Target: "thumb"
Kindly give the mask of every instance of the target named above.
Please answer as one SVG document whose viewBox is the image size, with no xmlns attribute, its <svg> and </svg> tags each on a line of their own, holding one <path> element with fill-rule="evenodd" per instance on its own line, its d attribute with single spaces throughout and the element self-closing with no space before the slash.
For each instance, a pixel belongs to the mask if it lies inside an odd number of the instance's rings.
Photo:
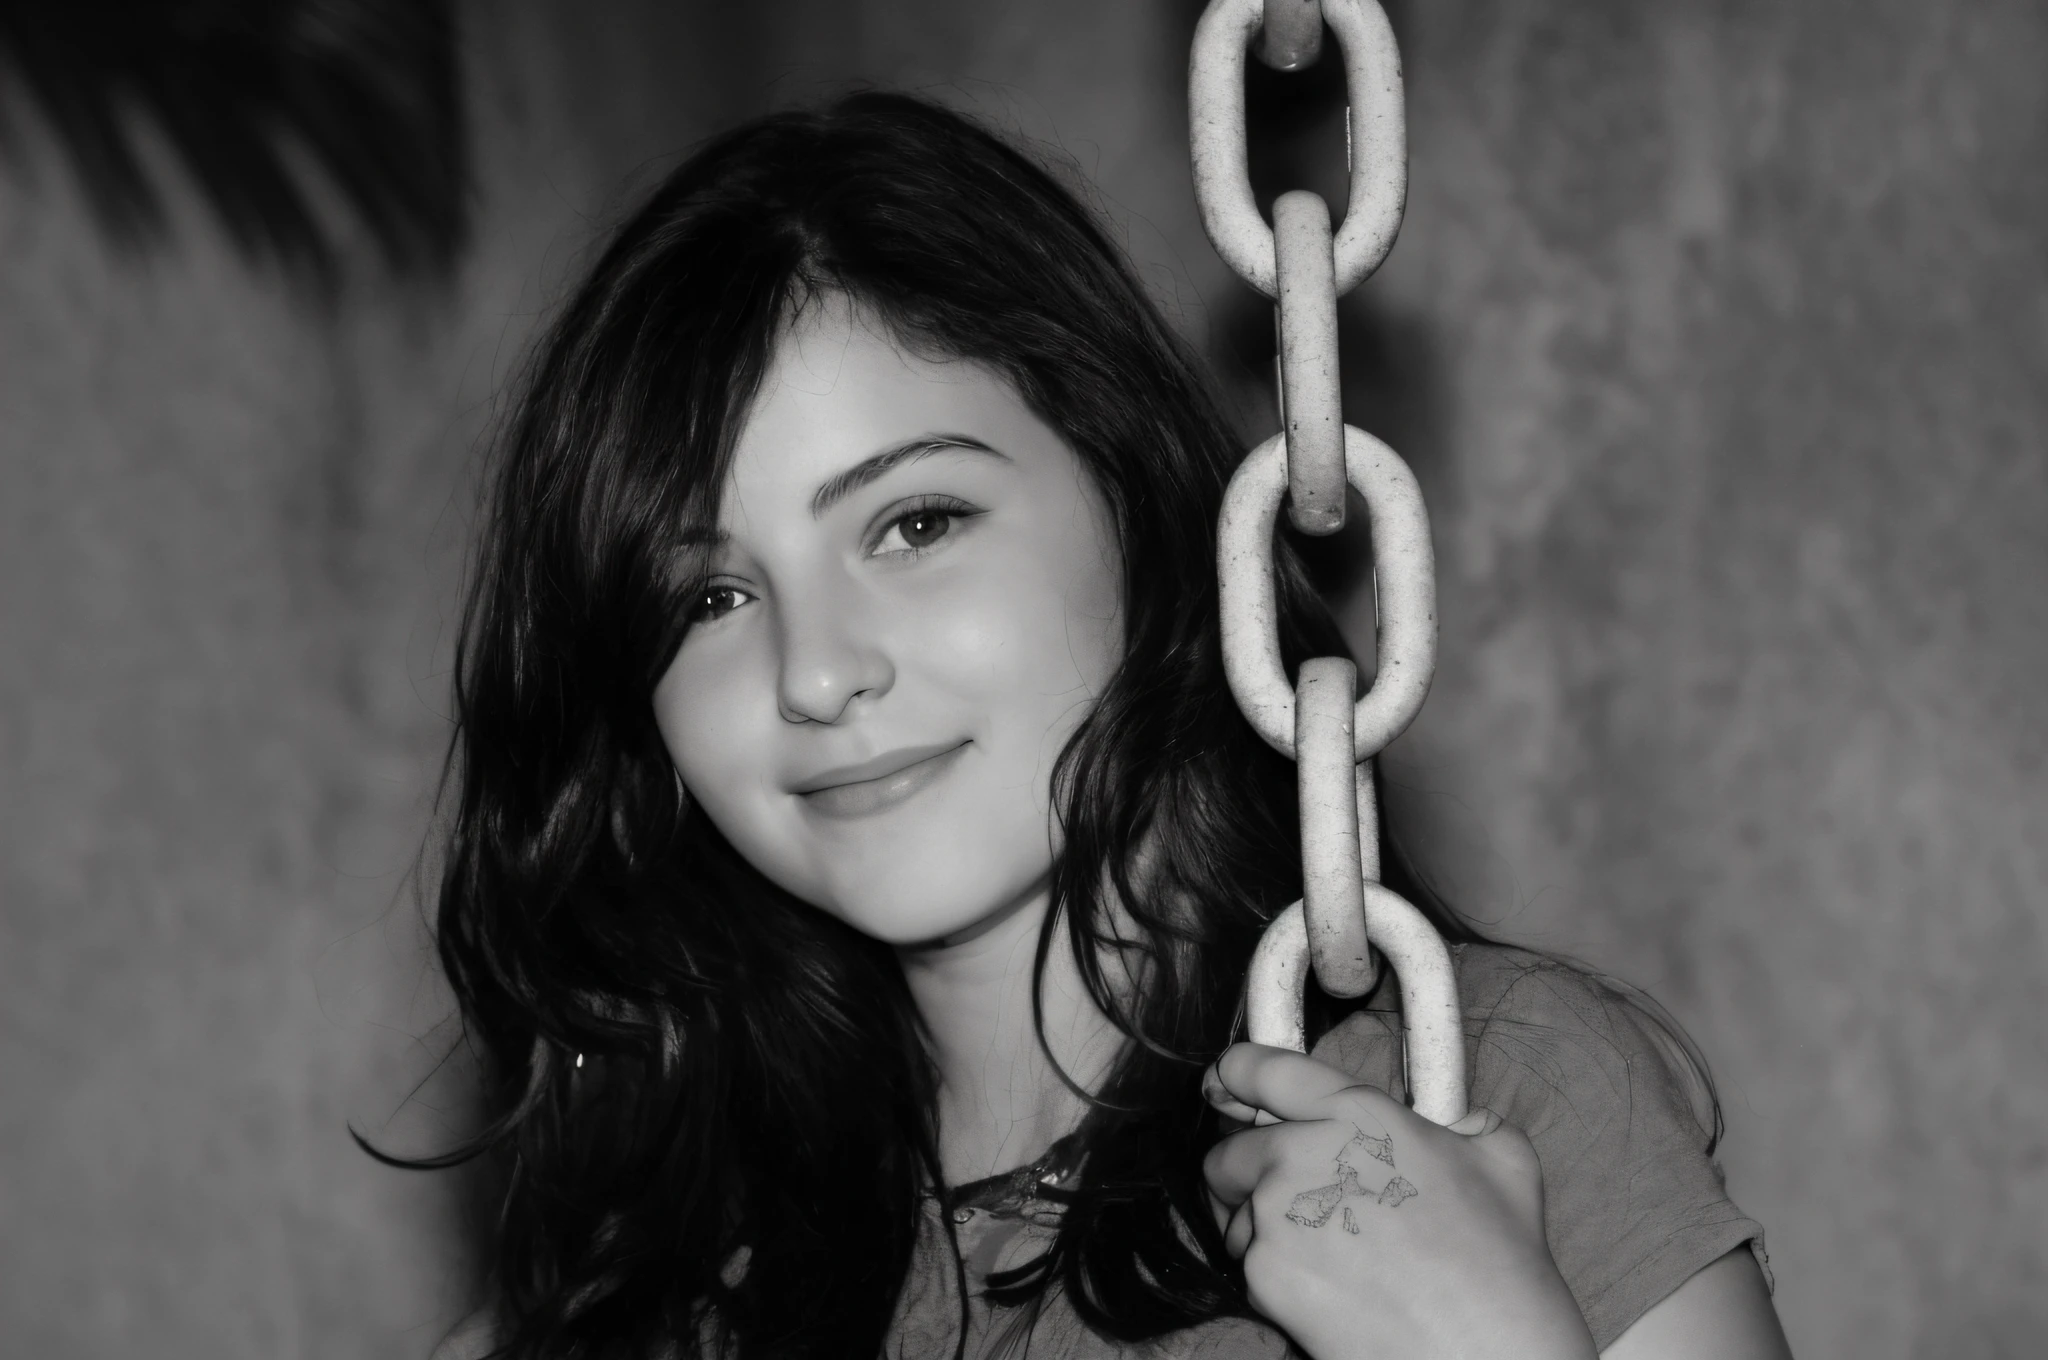
<svg viewBox="0 0 2048 1360">
<path fill-rule="evenodd" d="M 1484 1136 L 1500 1128 L 1504 1121 L 1498 1113 L 1484 1107 L 1474 1107 L 1462 1118 L 1447 1126 L 1449 1131 L 1468 1136 Z"/>
<path fill-rule="evenodd" d="M 1271 1123 L 1271 1119 L 1259 1120 L 1261 1111 L 1237 1098 L 1222 1081 L 1216 1065 L 1212 1064 L 1203 1075 L 1202 1091 L 1206 1101 L 1226 1119 L 1240 1126 L 1249 1126 L 1256 1122 Z"/>
</svg>

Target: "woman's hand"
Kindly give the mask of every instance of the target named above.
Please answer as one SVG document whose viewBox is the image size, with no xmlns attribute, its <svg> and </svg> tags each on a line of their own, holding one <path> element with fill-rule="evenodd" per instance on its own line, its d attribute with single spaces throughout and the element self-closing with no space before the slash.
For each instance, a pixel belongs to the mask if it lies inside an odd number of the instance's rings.
<svg viewBox="0 0 2048 1360">
<path fill-rule="evenodd" d="M 1334 1068 L 1289 1050 L 1239 1043 L 1226 1052 L 1204 1082 L 1211 1103 L 1229 1118 L 1248 1122 L 1262 1110 L 1283 1122 L 1243 1129 L 1222 1139 L 1205 1158 L 1205 1173 L 1228 1250 L 1243 1261 L 1250 1302 L 1318 1360 L 1354 1357 L 1514 1356 L 1528 1360 L 1593 1357 L 1594 1343 L 1544 1240 L 1540 1170 L 1527 1137 L 1484 1110 L 1444 1129 Z"/>
</svg>

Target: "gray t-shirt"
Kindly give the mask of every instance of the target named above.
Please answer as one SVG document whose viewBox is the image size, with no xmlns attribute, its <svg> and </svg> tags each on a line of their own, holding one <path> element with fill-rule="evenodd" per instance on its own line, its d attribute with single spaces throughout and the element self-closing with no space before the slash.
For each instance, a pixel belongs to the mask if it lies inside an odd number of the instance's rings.
<svg viewBox="0 0 2048 1360">
<path fill-rule="evenodd" d="M 1622 989 L 1553 960 L 1502 945 L 1455 947 L 1473 1103 L 1493 1110 L 1529 1135 L 1542 1168 L 1548 1244 L 1601 1349 L 1703 1266 L 1747 1242 L 1763 1263 L 1762 1228 L 1731 1203 L 1709 1148 L 1710 1107 L 1705 1089 L 1677 1044 Z M 1172 1360 L 1231 1360 L 1286 1356 L 1290 1345 L 1280 1331 L 1250 1319 L 1220 1319 L 1133 1346 L 1094 1335 L 1055 1290 L 1036 1311 L 993 1307 L 978 1292 L 988 1272 L 1030 1260 L 1052 1238 L 1057 1208 L 1031 1201 L 954 1210 L 954 1230 L 970 1291 L 968 1355 L 1083 1360 L 1136 1356 Z M 886 1353 L 914 1357 L 951 1355 L 960 1325 L 954 1260 L 934 1198 Z M 1314 1055 L 1399 1098 L 1403 1094 L 1398 994 L 1385 982 L 1365 1005 L 1315 1044 Z"/>
</svg>

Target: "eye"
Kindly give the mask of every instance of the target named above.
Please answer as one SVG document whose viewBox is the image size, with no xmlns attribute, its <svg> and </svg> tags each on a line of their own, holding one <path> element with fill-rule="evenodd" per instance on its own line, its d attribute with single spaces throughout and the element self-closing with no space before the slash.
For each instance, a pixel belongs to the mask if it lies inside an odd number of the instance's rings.
<svg viewBox="0 0 2048 1360">
<path fill-rule="evenodd" d="M 745 591 L 730 585 L 714 584 L 703 587 L 692 596 L 686 617 L 691 624 L 715 621 L 734 611 L 753 598 Z"/>
<path fill-rule="evenodd" d="M 887 522 L 882 534 L 870 549 L 873 554 L 900 554 L 919 555 L 953 533 L 958 521 L 978 513 L 963 503 L 945 499 L 925 502 L 911 506 Z"/>
</svg>

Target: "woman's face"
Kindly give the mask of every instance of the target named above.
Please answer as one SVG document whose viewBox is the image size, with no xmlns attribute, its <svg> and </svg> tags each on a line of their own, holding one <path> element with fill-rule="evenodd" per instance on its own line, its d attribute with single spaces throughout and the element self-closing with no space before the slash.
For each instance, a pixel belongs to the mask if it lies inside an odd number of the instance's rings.
<svg viewBox="0 0 2048 1360">
<path fill-rule="evenodd" d="M 971 933 L 1044 893 L 1054 852 L 1049 777 L 1060 750 L 1094 703 L 1121 657 L 1121 569 L 1114 527 L 1102 498 L 1074 452 L 1000 378 L 975 363 L 930 361 L 901 351 L 882 323 L 839 296 L 808 306 L 787 332 L 736 446 L 706 585 L 693 599 L 691 626 L 654 694 L 658 726 L 688 790 L 734 846 L 772 881 L 879 940 L 911 946 Z"/>
</svg>

